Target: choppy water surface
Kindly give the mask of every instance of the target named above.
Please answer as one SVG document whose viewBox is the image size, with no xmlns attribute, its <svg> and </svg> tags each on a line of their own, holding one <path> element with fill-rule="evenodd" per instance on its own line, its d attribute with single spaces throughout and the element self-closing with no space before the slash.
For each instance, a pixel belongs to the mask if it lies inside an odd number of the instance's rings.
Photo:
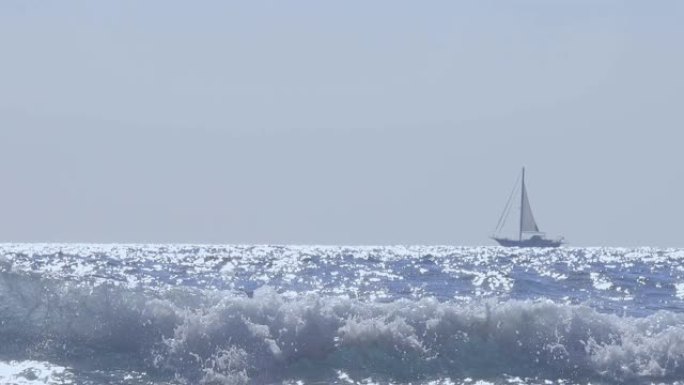
<svg viewBox="0 0 684 385">
<path fill-rule="evenodd" d="M 107 245 L 5 245 L 0 245 L 0 383 L 33 384 L 436 384 L 684 384 L 684 250 L 666 249 L 563 248 L 522 250 L 493 247 L 350 247 Z"/>
</svg>

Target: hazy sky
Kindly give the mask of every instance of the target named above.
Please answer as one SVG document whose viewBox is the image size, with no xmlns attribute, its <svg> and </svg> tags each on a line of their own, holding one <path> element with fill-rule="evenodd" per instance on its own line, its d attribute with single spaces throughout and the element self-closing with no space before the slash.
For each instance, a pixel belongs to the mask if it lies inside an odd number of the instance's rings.
<svg viewBox="0 0 684 385">
<path fill-rule="evenodd" d="M 59 1 L 0 1 L 0 241 L 378 244 L 486 244 L 521 166 L 527 166 L 529 194 L 539 226 L 551 235 L 563 235 L 574 245 L 625 245 L 684 246 L 684 2 L 680 1 L 317 1 Z"/>
</svg>

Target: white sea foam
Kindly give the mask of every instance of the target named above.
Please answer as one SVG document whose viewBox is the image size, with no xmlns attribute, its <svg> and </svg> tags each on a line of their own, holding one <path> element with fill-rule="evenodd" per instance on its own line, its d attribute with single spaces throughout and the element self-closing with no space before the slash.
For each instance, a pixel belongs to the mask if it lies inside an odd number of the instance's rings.
<svg viewBox="0 0 684 385">
<path fill-rule="evenodd" d="M 0 357 L 9 357 L 15 362 L 4 361 L 6 373 L 21 374 L 22 362 L 60 362 L 51 378 L 72 373 L 67 367 L 98 357 L 92 365 L 96 372 L 119 367 L 127 373 L 151 373 L 157 383 L 168 380 L 197 384 L 329 383 L 381 384 L 398 383 L 473 384 L 594 383 L 674 383 L 684 377 L 684 316 L 676 310 L 684 308 L 681 272 L 684 254 L 676 250 L 640 249 L 592 249 L 520 250 L 491 247 L 465 248 L 443 247 L 339 247 L 107 245 L 1 245 L 0 254 Z"/>
<path fill-rule="evenodd" d="M 22 361 L 0 361 L 0 384 L 25 385 L 62 385 L 75 383 L 72 374 L 64 367 L 44 362 L 28 360 Z"/>
<path fill-rule="evenodd" d="M 427 376 L 447 376 L 456 378 L 470 372 L 485 376 L 492 371 L 530 377 L 559 373 L 572 378 L 615 380 L 668 379 L 684 375 L 684 315 L 664 312 L 641 319 L 600 313 L 588 307 L 558 304 L 548 301 L 488 301 L 468 305 L 437 301 L 430 298 L 379 303 L 313 295 L 284 296 L 267 287 L 255 291 L 252 297 L 216 292 L 205 292 L 199 301 L 195 298 L 200 292 L 169 292 L 162 298 L 115 287 L 90 288 L 69 283 L 38 281 L 4 275 L 2 282 L 2 339 L 31 350 L 37 340 L 51 339 L 55 345 L 43 347 L 43 354 L 78 357 L 83 351 L 105 356 L 116 352 L 119 360 L 121 354 L 157 370 L 170 371 L 194 381 L 209 383 L 244 383 L 251 379 L 263 381 L 306 376 L 301 370 L 302 362 L 315 362 L 319 368 L 339 369 L 351 376 L 369 367 L 380 378 L 418 379 Z"/>
<path fill-rule="evenodd" d="M 612 282 L 608 279 L 597 272 L 591 272 L 590 275 L 594 287 L 598 290 L 608 290 L 612 288 L 613 286 Z"/>
</svg>

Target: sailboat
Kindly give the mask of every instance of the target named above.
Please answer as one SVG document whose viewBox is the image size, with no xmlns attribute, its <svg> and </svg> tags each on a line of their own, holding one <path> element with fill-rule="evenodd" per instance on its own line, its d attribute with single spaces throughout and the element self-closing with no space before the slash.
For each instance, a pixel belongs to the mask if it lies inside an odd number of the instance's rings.
<svg viewBox="0 0 684 385">
<path fill-rule="evenodd" d="M 512 199 L 517 189 L 518 185 L 517 180 L 515 186 L 501 215 L 496 229 L 492 238 L 502 246 L 509 247 L 558 247 L 564 243 L 563 238 L 555 239 L 546 239 L 545 233 L 541 232 L 534 218 L 529 200 L 525 183 L 525 168 L 523 167 L 520 179 L 520 213 L 518 239 L 511 239 L 502 237 L 498 235 L 504 226 L 512 205 Z"/>
</svg>

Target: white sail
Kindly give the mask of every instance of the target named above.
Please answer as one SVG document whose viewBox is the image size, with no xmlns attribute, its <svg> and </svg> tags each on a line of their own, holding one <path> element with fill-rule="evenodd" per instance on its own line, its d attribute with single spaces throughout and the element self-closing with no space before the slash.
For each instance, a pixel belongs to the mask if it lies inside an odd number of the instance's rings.
<svg viewBox="0 0 684 385">
<path fill-rule="evenodd" d="M 558 247 L 564 243 L 562 239 L 548 239 L 541 233 L 533 215 L 525 183 L 525 170 L 523 167 L 520 179 L 516 181 L 514 189 L 509 197 L 494 234 L 492 238 L 503 247 Z M 511 207 L 516 205 L 511 203 L 513 197 L 520 191 L 520 217 L 518 239 L 514 239 L 498 236 L 499 232 L 503 227 L 510 212 Z"/>
<path fill-rule="evenodd" d="M 523 179 L 522 188 L 522 197 L 521 220 L 521 225 L 520 232 L 539 232 L 539 229 L 534 218 L 528 197 L 525 185 Z"/>
</svg>

